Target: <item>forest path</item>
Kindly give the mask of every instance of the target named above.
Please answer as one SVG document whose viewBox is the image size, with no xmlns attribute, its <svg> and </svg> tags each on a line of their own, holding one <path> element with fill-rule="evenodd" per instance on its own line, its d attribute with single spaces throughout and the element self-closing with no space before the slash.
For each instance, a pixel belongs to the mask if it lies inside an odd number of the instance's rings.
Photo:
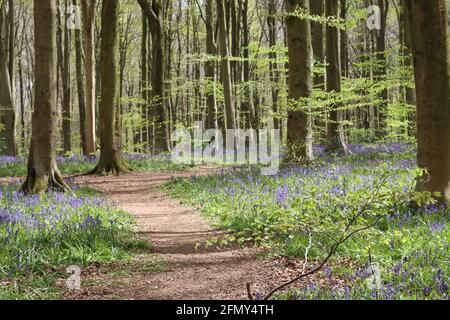
<svg viewBox="0 0 450 320">
<path fill-rule="evenodd" d="M 197 243 L 202 244 L 213 237 L 223 235 L 222 231 L 214 230 L 196 209 L 184 206 L 160 190 L 160 186 L 175 177 L 184 178 L 212 173 L 213 168 L 197 168 L 181 172 L 160 173 L 150 172 L 134 172 L 128 175 L 104 177 L 76 177 L 76 184 L 91 187 L 100 191 L 108 198 L 118 203 L 120 208 L 134 215 L 137 219 L 137 232 L 140 238 L 147 240 L 152 244 L 152 248 L 138 257 L 132 266 L 124 264 L 105 268 L 101 266 L 93 272 L 85 272 L 82 290 L 74 294 L 70 292 L 68 298 L 85 299 L 183 299 L 191 300 L 210 299 L 247 299 L 246 283 L 251 283 L 254 291 L 265 292 L 272 286 L 282 280 L 288 275 L 282 266 L 283 262 L 260 258 L 253 249 L 225 248 L 221 249 L 212 247 L 206 249 L 202 246 L 196 250 Z M 162 271 L 157 267 L 159 260 Z"/>
</svg>

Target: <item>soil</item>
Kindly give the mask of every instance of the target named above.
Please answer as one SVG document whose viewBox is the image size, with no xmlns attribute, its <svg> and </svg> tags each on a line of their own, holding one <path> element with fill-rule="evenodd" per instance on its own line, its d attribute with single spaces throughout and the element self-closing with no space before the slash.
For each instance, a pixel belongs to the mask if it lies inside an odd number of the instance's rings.
<svg viewBox="0 0 450 320">
<path fill-rule="evenodd" d="M 215 237 L 223 235 L 223 231 L 213 229 L 206 218 L 202 217 L 198 209 L 186 206 L 171 198 L 161 190 L 160 186 L 176 177 L 181 178 L 208 174 L 216 170 L 209 167 L 199 168 L 176 173 L 134 172 L 126 175 L 102 177 L 97 176 L 77 177 L 75 183 L 99 190 L 108 198 L 116 202 L 120 208 L 134 215 L 137 220 L 136 232 L 140 238 L 151 243 L 151 248 L 138 256 L 132 262 L 101 266 L 84 270 L 81 290 L 74 292 L 65 291 L 64 297 L 70 299 L 143 299 L 164 300 L 177 299 L 192 300 L 215 299 L 248 299 L 246 284 L 250 282 L 253 294 L 263 294 L 276 285 L 295 274 L 295 264 L 285 259 L 271 259 L 252 248 L 229 247 L 225 248 L 198 246 Z"/>
</svg>

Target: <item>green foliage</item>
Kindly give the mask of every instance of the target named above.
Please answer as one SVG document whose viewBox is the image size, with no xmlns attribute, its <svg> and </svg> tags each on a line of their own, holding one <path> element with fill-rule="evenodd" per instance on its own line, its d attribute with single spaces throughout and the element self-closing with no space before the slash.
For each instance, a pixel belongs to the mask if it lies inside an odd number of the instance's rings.
<svg viewBox="0 0 450 320">
<path fill-rule="evenodd" d="M 296 256 L 303 258 L 307 254 L 311 261 L 325 258 L 333 244 L 347 235 L 354 233 L 353 237 L 340 246 L 333 260 L 351 261 L 351 272 L 335 270 L 335 277 L 342 280 L 342 287 L 317 286 L 314 290 L 295 292 L 283 298 L 331 298 L 372 299 L 379 297 L 387 299 L 414 299 L 447 297 L 449 277 L 448 259 L 450 223 L 448 211 L 437 205 L 433 194 L 415 192 L 415 178 L 423 176 L 423 170 L 416 169 L 411 158 L 415 151 L 409 147 L 401 148 L 397 145 L 376 146 L 352 146 L 353 156 L 332 158 L 322 156 L 314 166 L 301 168 L 297 167 L 287 168 L 274 177 L 262 177 L 253 169 L 226 171 L 219 175 L 195 178 L 189 181 L 177 180 L 168 186 L 172 194 L 187 203 L 202 207 L 203 212 L 219 227 L 230 230 L 232 235 L 221 239 L 213 239 L 207 244 L 250 243 L 267 248 L 272 255 Z M 359 276 L 370 261 L 380 266 L 383 286 L 375 293 L 366 286 L 366 277 Z M 421 207 L 411 207 L 411 200 Z M 393 271 L 400 263 L 400 271 Z"/>
<path fill-rule="evenodd" d="M 179 171 L 191 167 L 191 165 L 179 164 L 175 164 L 170 161 L 169 155 L 162 155 L 154 156 L 146 154 L 126 154 L 125 159 L 132 168 L 137 171 Z M 86 173 L 93 169 L 98 161 L 98 157 L 66 156 L 59 156 L 57 159 L 58 166 L 62 174 L 73 174 Z M 26 175 L 26 161 L 24 158 L 16 157 L 0 157 L 0 177 L 21 177 Z"/>
<path fill-rule="evenodd" d="M 14 185 L 7 187 L 1 185 L 0 216 L 0 298 L 11 299 L 46 298 L 56 297 L 58 291 L 55 287 L 55 279 L 69 277 L 65 272 L 65 268 L 70 265 L 76 265 L 83 268 L 94 264 L 131 259 L 131 249 L 144 246 L 133 238 L 132 227 L 134 221 L 130 215 L 117 209 L 112 205 L 95 195 L 88 189 L 76 189 L 74 195 L 51 193 L 40 196 L 25 196 L 15 191 L 18 186 Z"/>
</svg>

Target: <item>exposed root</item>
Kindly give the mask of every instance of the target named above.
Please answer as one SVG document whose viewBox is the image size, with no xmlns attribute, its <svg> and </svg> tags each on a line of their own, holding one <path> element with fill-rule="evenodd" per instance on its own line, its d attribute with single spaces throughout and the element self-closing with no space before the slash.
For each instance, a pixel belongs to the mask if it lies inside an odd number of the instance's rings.
<svg viewBox="0 0 450 320">
<path fill-rule="evenodd" d="M 41 194 L 48 191 L 52 190 L 62 192 L 72 192 L 71 188 L 66 184 L 63 178 L 58 169 L 55 169 L 46 175 L 42 177 L 37 177 L 35 170 L 31 170 L 21 188 L 20 190 L 26 194 Z"/>
<path fill-rule="evenodd" d="M 109 175 L 117 175 L 126 174 L 133 171 L 124 161 L 108 161 L 106 164 L 106 161 L 100 161 L 99 163 L 93 170 L 89 171 L 86 175 L 100 175 L 104 176 Z"/>
</svg>

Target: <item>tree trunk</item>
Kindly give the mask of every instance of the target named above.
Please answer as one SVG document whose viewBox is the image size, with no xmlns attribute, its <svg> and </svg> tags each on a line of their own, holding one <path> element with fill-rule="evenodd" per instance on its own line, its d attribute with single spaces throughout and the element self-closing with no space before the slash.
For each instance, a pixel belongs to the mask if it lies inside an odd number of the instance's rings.
<svg viewBox="0 0 450 320">
<path fill-rule="evenodd" d="M 247 127 L 250 128 L 258 129 L 253 101 L 250 88 L 250 65 L 249 56 L 250 34 L 248 18 L 248 0 L 239 0 L 242 1 L 242 14 L 243 44 L 242 42 L 243 50 L 243 74 L 244 99 L 242 102 L 242 107 L 243 111 L 247 114 Z"/>
<path fill-rule="evenodd" d="M 143 119 L 144 123 L 144 128 L 141 128 L 141 137 L 140 141 L 143 145 L 143 150 L 149 150 L 148 139 L 148 134 L 147 136 L 148 128 L 148 115 L 149 93 L 148 95 L 149 90 L 148 75 L 149 75 L 147 66 L 148 56 L 148 21 L 147 17 L 143 11 L 142 14 L 142 28 L 141 51 L 141 97 L 144 102 L 141 106 L 141 115 Z"/>
<path fill-rule="evenodd" d="M 411 0 L 407 2 L 411 44 L 414 62 L 417 103 L 417 137 L 418 149 L 417 154 L 418 166 L 427 170 L 428 174 L 417 182 L 417 191 L 440 192 L 446 203 L 450 204 L 450 131 L 450 65 L 447 5 L 445 0 L 437 0 L 430 2 L 419 0 Z"/>
<path fill-rule="evenodd" d="M 96 68 L 95 63 L 95 20 L 97 0 L 81 0 L 82 15 L 83 19 L 85 57 L 86 96 L 86 112 L 85 110 L 86 120 L 85 128 L 86 136 L 86 153 L 91 154 L 96 153 L 96 125 L 95 121 L 96 99 L 96 79 L 95 72 Z"/>
<path fill-rule="evenodd" d="M 313 160 L 312 143 L 312 124 L 309 107 L 298 99 L 305 98 L 309 98 L 312 90 L 312 55 L 311 32 L 309 20 L 302 20 L 293 16 L 286 17 L 289 64 L 289 97 L 291 105 L 288 109 L 288 133 L 287 140 L 289 150 L 287 160 L 291 162 L 303 162 Z M 309 10 L 309 0 L 285 0 L 286 9 L 288 13 L 294 12 L 298 7 Z"/>
<path fill-rule="evenodd" d="M 26 180 L 22 187 L 23 191 L 27 193 L 41 193 L 46 191 L 50 187 L 56 188 L 60 190 L 69 190 L 69 188 L 64 182 L 59 172 L 56 161 L 56 89 L 57 83 L 56 79 L 57 67 L 56 36 L 56 0 L 34 0 L 34 7 L 35 39 L 35 102 L 32 120 L 32 133 L 28 163 L 28 171 Z"/>
<path fill-rule="evenodd" d="M 342 76 L 347 78 L 349 76 L 348 72 L 349 64 L 348 41 L 348 34 L 347 30 L 341 30 L 340 33 L 340 50 L 341 68 L 341 72 Z M 347 7 L 348 5 L 346 0 L 341 0 L 341 9 L 340 16 L 341 20 L 345 23 L 347 20 Z"/>
<path fill-rule="evenodd" d="M 412 67 L 411 45 L 410 32 L 410 24 L 406 14 L 407 8 L 407 0 L 402 0 L 401 12 L 399 22 L 400 24 L 399 28 L 401 31 L 401 53 L 403 61 L 403 66 L 407 68 Z M 407 119 L 408 122 L 407 133 L 409 137 L 415 137 L 416 131 L 416 115 L 415 111 L 410 111 L 412 112 L 408 112 Z M 408 86 L 404 87 L 405 95 L 405 103 L 411 106 L 416 106 L 416 96 L 415 89 Z"/>
<path fill-rule="evenodd" d="M 77 91 L 78 95 L 79 119 L 81 147 L 84 155 L 90 155 L 87 151 L 86 144 L 86 126 L 85 128 L 86 120 L 86 114 L 85 91 L 83 73 L 83 52 L 82 45 L 81 32 L 78 28 L 75 31 L 75 43 L 76 65 Z M 77 0 L 73 0 L 73 5 L 76 6 L 77 4 Z"/>
<path fill-rule="evenodd" d="M 279 91 L 279 77 L 276 47 L 277 30 L 276 17 L 275 19 L 276 11 L 276 4 L 275 0 L 269 0 L 268 7 L 268 16 L 267 21 L 269 32 L 269 44 L 270 48 L 269 55 L 269 69 L 271 84 L 272 110 L 275 115 L 274 120 L 274 129 L 280 129 L 282 120 L 280 114 L 278 99 Z"/>
<path fill-rule="evenodd" d="M 152 104 L 154 124 L 154 138 L 155 144 L 154 149 L 155 153 L 167 152 L 170 148 L 169 137 L 169 130 L 167 120 L 167 116 L 165 90 L 165 73 L 164 36 L 161 6 L 158 0 L 152 0 L 151 6 L 147 0 L 137 0 L 146 15 L 149 22 L 149 27 L 151 35 L 152 47 L 152 64 L 153 68 L 152 73 Z"/>
<path fill-rule="evenodd" d="M 314 88 L 325 91 L 325 66 L 324 68 L 325 60 L 324 33 L 324 25 L 319 22 L 311 22 L 311 28 L 312 44 L 314 59 L 316 67 L 321 66 L 322 73 L 318 73 L 314 74 L 313 78 L 313 82 Z M 314 118 L 314 122 L 319 129 L 321 133 L 317 136 L 320 136 L 321 140 L 326 141 L 326 112 L 323 110 L 318 110 L 315 112 L 320 112 L 321 114 Z M 310 2 L 311 10 L 311 14 L 316 16 L 323 17 L 325 12 L 324 0 L 315 0 Z"/>
<path fill-rule="evenodd" d="M 380 81 L 386 80 L 387 75 L 386 44 L 386 40 L 387 18 L 389 6 L 389 0 L 378 0 L 378 4 L 380 8 L 381 12 L 381 30 L 375 30 L 376 34 L 376 49 L 375 47 L 377 63 L 374 72 L 375 80 Z M 387 133 L 387 121 L 388 93 L 388 89 L 384 88 L 380 94 L 381 104 L 375 109 L 376 113 L 376 117 L 378 121 L 377 125 L 376 136 L 380 138 L 384 137 Z"/>
<path fill-rule="evenodd" d="M 224 0 L 216 0 L 217 4 L 217 15 L 219 27 L 219 46 L 221 58 L 221 74 L 223 86 L 224 93 L 226 121 L 226 129 L 236 129 L 235 110 L 233 101 L 231 77 L 229 56 L 228 49 L 227 33 L 225 11 Z"/>
<path fill-rule="evenodd" d="M 322 23 L 316 22 L 311 22 L 311 27 L 312 43 L 314 58 L 319 64 L 324 64 L 325 55 L 324 48 L 324 27 Z M 324 12 L 324 0 L 315 0 L 310 2 L 311 10 L 311 14 L 318 16 L 323 16 Z M 325 90 L 325 78 L 323 74 L 314 75 L 313 81 L 315 87 Z"/>
<path fill-rule="evenodd" d="M 71 32 L 68 26 L 69 13 L 68 12 L 68 0 L 65 0 L 64 9 L 65 10 L 64 17 L 64 32 L 63 47 L 62 80 L 63 95 L 62 108 L 62 120 L 63 142 L 63 148 L 65 154 L 71 151 L 71 75 L 70 53 L 71 41 Z"/>
<path fill-rule="evenodd" d="M 120 101 L 119 82 L 119 47 L 118 30 L 119 8 L 119 0 L 104 0 L 102 10 L 101 49 L 101 100 L 99 108 L 100 124 L 100 159 L 98 164 L 92 173 L 101 174 L 119 174 L 128 172 L 129 168 L 125 163 L 121 153 L 119 140 L 120 134 L 116 132 L 117 111 L 119 112 Z"/>
<path fill-rule="evenodd" d="M 20 98 L 19 96 L 20 102 L 20 123 L 22 128 L 21 133 L 21 135 L 22 145 L 26 145 L 26 141 L 27 135 L 26 137 L 25 117 L 25 91 L 24 84 L 23 67 L 22 58 L 20 55 L 18 62 L 18 68 L 19 86 Z"/>
<path fill-rule="evenodd" d="M 330 92 L 341 93 L 341 75 L 339 49 L 339 32 L 338 27 L 327 25 L 326 30 L 326 52 L 327 66 L 326 70 L 327 82 L 327 91 Z M 345 153 L 349 153 L 345 140 L 343 129 L 340 123 L 342 116 L 342 112 L 338 110 L 339 105 L 335 104 L 331 106 L 331 109 L 328 116 L 327 143 L 329 152 L 341 151 Z M 339 0 L 326 0 L 326 17 L 339 17 Z"/>
<path fill-rule="evenodd" d="M 9 11 L 9 15 L 6 14 L 6 2 L 3 2 L 0 6 L 0 34 L 4 34 L 4 37 L 0 37 L 0 115 L 3 128 L 1 128 L 1 137 L 6 148 L 0 152 L 3 154 L 13 156 L 17 155 L 17 149 L 15 133 L 15 108 L 13 86 L 13 75 L 9 74 L 14 69 L 10 66 L 14 64 L 14 55 L 10 54 L 13 49 L 14 45 L 11 45 L 11 34 L 14 34 L 13 24 L 11 21 L 14 16 L 12 12 L 13 8 L 10 0 Z"/>
<path fill-rule="evenodd" d="M 213 129 L 217 128 L 217 122 L 216 118 L 217 112 L 217 108 L 215 94 L 216 89 L 215 82 L 215 62 L 213 58 L 217 53 L 217 50 L 214 37 L 213 22 L 213 0 L 206 0 L 205 3 L 206 34 L 206 42 L 207 54 L 211 57 L 205 64 L 205 78 L 207 82 L 208 89 L 206 94 L 207 104 L 207 118 L 206 125 L 207 129 Z"/>
</svg>

